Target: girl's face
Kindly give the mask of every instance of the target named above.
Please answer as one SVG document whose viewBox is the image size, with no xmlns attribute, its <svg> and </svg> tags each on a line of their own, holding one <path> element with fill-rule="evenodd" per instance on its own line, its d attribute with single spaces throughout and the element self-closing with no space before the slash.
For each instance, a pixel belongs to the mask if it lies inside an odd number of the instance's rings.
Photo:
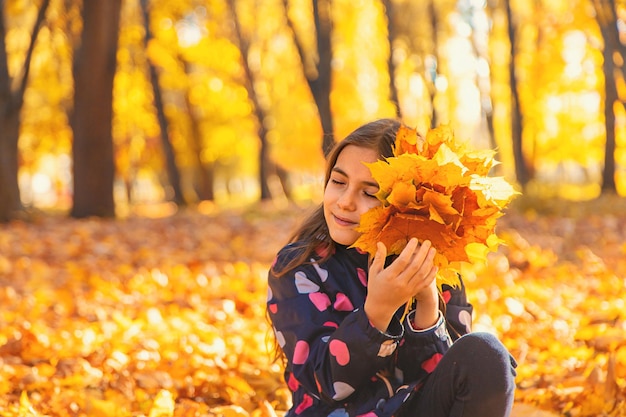
<svg viewBox="0 0 626 417">
<path fill-rule="evenodd" d="M 348 145 L 341 151 L 333 168 L 324 192 L 323 205 L 325 219 L 329 230 L 330 236 L 336 243 L 348 246 L 353 244 L 361 234 L 354 230 L 359 224 L 360 216 L 371 208 L 380 205 L 379 200 L 373 195 L 379 190 L 379 186 L 373 178 L 368 167 L 363 164 L 378 161 L 378 153 L 374 150 L 353 145 Z"/>
</svg>

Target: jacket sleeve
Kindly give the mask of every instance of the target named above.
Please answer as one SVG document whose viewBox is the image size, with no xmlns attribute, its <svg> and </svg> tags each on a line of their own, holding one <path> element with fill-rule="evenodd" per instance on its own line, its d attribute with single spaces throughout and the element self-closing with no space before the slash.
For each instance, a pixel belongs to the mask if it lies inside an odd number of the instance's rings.
<svg viewBox="0 0 626 417">
<path fill-rule="evenodd" d="M 460 277 L 461 287 L 452 287 L 445 285 L 442 289 L 442 297 L 444 304 L 440 310 L 439 319 L 433 327 L 423 330 L 415 330 L 411 325 L 415 311 L 411 311 L 404 320 L 405 338 L 398 351 L 398 359 L 397 366 L 400 376 L 405 383 L 420 381 L 433 371 L 438 363 L 454 341 L 463 335 L 471 331 L 471 322 L 472 306 L 467 302 L 464 283 Z"/>
<path fill-rule="evenodd" d="M 277 341 L 287 359 L 287 369 L 291 371 L 290 388 L 304 386 L 311 395 L 331 404 L 345 399 L 366 383 L 381 369 L 389 365 L 403 333 L 403 329 L 398 319 L 391 325 L 387 333 L 382 333 L 372 326 L 361 306 L 354 307 L 339 294 L 334 295 L 324 292 L 324 280 L 342 279 L 325 274 L 332 272 L 321 270 L 318 265 L 303 265 L 279 277 L 274 276 L 271 271 L 268 279 L 269 289 L 267 309 Z"/>
<path fill-rule="evenodd" d="M 465 284 L 461 276 L 459 276 L 460 287 L 453 287 L 446 285 L 442 288 L 442 297 L 445 304 L 445 315 L 447 324 L 447 328 L 453 341 L 470 332 L 472 328 L 472 320 L 473 306 L 467 301 Z"/>
</svg>

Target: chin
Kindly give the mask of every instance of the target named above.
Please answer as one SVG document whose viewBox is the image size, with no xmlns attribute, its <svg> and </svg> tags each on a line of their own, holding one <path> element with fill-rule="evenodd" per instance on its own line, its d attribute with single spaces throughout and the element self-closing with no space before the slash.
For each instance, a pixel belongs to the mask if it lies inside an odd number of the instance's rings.
<svg viewBox="0 0 626 417">
<path fill-rule="evenodd" d="M 352 236 L 348 236 L 347 237 L 345 233 L 331 233 L 330 235 L 333 241 L 338 244 L 346 246 L 351 246 L 355 241 L 356 243 L 357 237 Z"/>
</svg>

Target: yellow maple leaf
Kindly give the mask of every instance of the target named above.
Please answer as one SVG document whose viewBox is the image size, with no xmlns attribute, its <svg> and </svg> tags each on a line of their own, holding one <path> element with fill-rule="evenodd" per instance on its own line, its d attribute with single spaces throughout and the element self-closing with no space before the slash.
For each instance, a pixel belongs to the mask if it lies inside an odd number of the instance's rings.
<svg viewBox="0 0 626 417">
<path fill-rule="evenodd" d="M 454 152 L 460 155 L 463 151 L 459 143 L 450 139 L 454 138 L 454 133 L 452 128 L 448 125 L 442 125 L 434 129 L 428 130 L 425 141 L 427 145 L 424 148 L 423 155 L 429 158 L 432 158 L 442 144 L 446 144 L 451 147 Z"/>
<path fill-rule="evenodd" d="M 399 207 L 417 206 L 416 196 L 417 190 L 415 185 L 411 182 L 397 182 L 387 197 L 387 201 L 392 205 Z"/>
<path fill-rule="evenodd" d="M 479 175 L 487 175 L 493 167 L 499 164 L 499 161 L 494 160 L 495 152 L 494 150 L 489 149 L 487 150 L 483 150 L 469 151 L 460 157 L 462 164 L 472 172 Z"/>
<path fill-rule="evenodd" d="M 494 204 L 498 207 L 503 208 L 510 202 L 512 196 L 516 193 L 512 186 L 502 177 L 482 177 L 477 175 L 473 175 L 470 184 L 470 188 L 475 191 L 480 191 L 475 194 L 479 197 L 482 197 L 487 201 L 481 202 L 480 206 L 488 206 Z"/>
<path fill-rule="evenodd" d="M 394 150 L 394 156 L 398 156 L 405 153 L 418 154 L 422 151 L 424 143 L 424 139 L 418 135 L 416 131 L 406 126 L 401 126 L 398 130 L 396 137 L 395 145 Z"/>
<path fill-rule="evenodd" d="M 456 166 L 461 170 L 461 178 L 464 173 L 468 171 L 468 168 L 464 166 L 458 154 L 452 149 L 443 142 L 438 148 L 436 152 L 433 154 L 432 159 L 436 162 L 439 167 L 445 167 L 449 165 Z"/>
<path fill-rule="evenodd" d="M 488 252 L 496 249 L 499 241 L 495 233 L 496 220 L 516 193 L 512 186 L 502 177 L 488 177 L 489 170 L 497 163 L 493 158 L 495 153 L 491 150 L 481 151 L 469 150 L 457 142 L 451 126 L 442 126 L 430 130 L 424 139 L 413 129 L 403 126 L 398 130 L 393 156 L 367 165 L 380 188 L 376 196 L 382 203 L 362 215 L 357 230 L 362 234 L 352 246 L 374 255 L 379 241 L 385 244 L 389 255 L 399 254 L 413 236 L 421 241 L 430 240 L 437 252 L 435 263 L 439 268 L 438 284 L 458 283 L 456 276 L 456 265 L 460 262 L 479 262 L 485 260 Z"/>
</svg>

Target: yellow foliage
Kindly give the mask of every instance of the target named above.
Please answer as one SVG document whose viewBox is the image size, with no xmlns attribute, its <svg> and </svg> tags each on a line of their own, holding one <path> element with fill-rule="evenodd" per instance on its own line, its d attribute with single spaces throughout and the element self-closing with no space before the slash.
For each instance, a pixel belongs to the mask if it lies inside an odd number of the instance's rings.
<svg viewBox="0 0 626 417">
<path fill-rule="evenodd" d="M 421 241 L 430 240 L 437 252 L 435 263 L 440 269 L 438 284 L 454 282 L 459 262 L 484 262 L 488 251 L 496 251 L 499 241 L 495 233 L 496 220 L 516 193 L 510 184 L 500 177 L 488 177 L 488 172 L 494 164 L 493 152 L 487 151 L 476 152 L 467 150 L 455 141 L 452 129 L 447 125 L 430 130 L 424 139 L 413 129 L 404 126 L 399 129 L 396 139 L 393 157 L 367 164 L 380 188 L 376 196 L 383 204 L 363 214 L 358 230 L 363 233 L 353 246 L 374 255 L 378 241 L 385 243 L 390 255 L 399 254 L 411 238 L 416 237 Z"/>
</svg>

